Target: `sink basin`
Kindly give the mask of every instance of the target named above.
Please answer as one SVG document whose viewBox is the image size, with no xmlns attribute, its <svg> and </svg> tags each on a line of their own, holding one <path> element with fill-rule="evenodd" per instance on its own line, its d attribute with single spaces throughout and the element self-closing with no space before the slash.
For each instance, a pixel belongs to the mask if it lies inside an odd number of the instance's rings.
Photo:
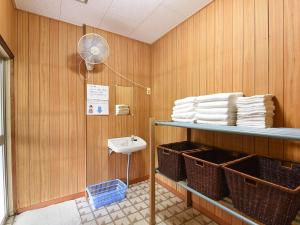
<svg viewBox="0 0 300 225">
<path fill-rule="evenodd" d="M 108 139 L 108 148 L 117 153 L 129 154 L 130 153 L 145 149 L 147 145 L 147 143 L 141 138 L 137 136 L 134 136 L 134 138 L 130 137 L 125 137 L 110 139 Z"/>
</svg>

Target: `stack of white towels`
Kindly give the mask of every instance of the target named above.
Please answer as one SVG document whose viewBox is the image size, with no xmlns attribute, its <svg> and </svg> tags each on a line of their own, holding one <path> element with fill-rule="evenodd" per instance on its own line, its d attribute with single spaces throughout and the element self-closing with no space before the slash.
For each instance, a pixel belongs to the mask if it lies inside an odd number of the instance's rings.
<svg viewBox="0 0 300 225">
<path fill-rule="evenodd" d="M 237 109 L 236 106 L 236 102 L 237 98 L 243 96 L 243 92 L 236 92 L 234 93 L 222 93 L 200 96 L 196 98 L 196 103 L 195 107 L 196 115 L 195 114 L 196 123 L 214 124 L 219 125 L 229 125 L 231 126 L 236 124 L 236 113 Z"/>
<path fill-rule="evenodd" d="M 129 115 L 130 111 L 129 105 L 121 104 L 115 106 L 116 111 L 116 115 Z"/>
<path fill-rule="evenodd" d="M 264 95 L 257 95 L 249 97 L 239 97 L 237 100 L 237 126 L 243 126 L 259 128 L 269 128 L 273 126 L 273 119 L 275 107 L 272 99 L 274 95 L 268 94 Z"/>
<path fill-rule="evenodd" d="M 194 122 L 196 113 L 195 110 L 196 98 L 198 97 L 186 97 L 188 98 L 180 99 L 176 100 L 174 103 L 173 111 L 171 116 L 173 121 L 182 122 Z"/>
</svg>

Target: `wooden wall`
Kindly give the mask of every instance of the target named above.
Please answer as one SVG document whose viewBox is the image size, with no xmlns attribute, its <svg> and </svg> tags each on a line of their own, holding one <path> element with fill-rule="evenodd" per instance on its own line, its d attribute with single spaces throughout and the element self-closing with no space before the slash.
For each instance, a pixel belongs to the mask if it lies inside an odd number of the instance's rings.
<svg viewBox="0 0 300 225">
<path fill-rule="evenodd" d="M 171 111 L 174 100 L 188 96 L 209 94 L 219 92 L 243 91 L 246 96 L 257 94 L 271 93 L 275 95 L 276 111 L 275 126 L 300 127 L 300 118 L 298 114 L 300 104 L 297 100 L 300 90 L 300 2 L 296 0 L 215 0 L 215 1 L 172 30 L 152 45 L 152 79 L 153 83 L 152 116 L 157 119 L 170 120 Z M 300 148 L 299 143 L 285 142 L 262 138 L 257 138 L 216 133 L 194 131 L 192 135 L 194 141 L 201 142 L 226 148 L 291 160 L 300 162 Z M 181 140 L 187 138 L 185 129 L 159 127 L 157 131 L 157 144 Z M 222 217 L 228 224 L 242 224 L 210 204 L 193 197 L 194 203 L 208 210 L 217 216 Z M 163 180 L 171 186 L 179 189 L 174 183 Z"/>
<path fill-rule="evenodd" d="M 144 90 L 134 87 L 135 100 L 134 105 L 134 116 L 114 116 L 115 85 L 131 85 L 118 78 L 105 68 L 97 67 L 87 83 L 110 85 L 110 116 L 85 117 L 85 82 L 78 74 L 78 68 L 81 60 L 77 54 L 77 42 L 84 32 L 84 28 L 17 10 L 17 48 L 15 62 L 14 87 L 13 91 L 14 101 L 13 109 L 15 122 L 13 131 L 15 155 L 14 160 L 15 169 L 14 184 L 17 203 L 16 207 L 19 211 L 43 202 L 75 194 L 84 191 L 87 184 L 91 184 L 113 178 L 124 178 L 127 160 L 124 156 L 114 155 L 109 158 L 107 148 L 107 138 L 135 134 L 148 140 L 148 121 L 150 110 L 150 101 Z M 109 42 L 111 50 L 108 62 L 113 68 L 146 85 L 150 86 L 150 46 L 121 36 L 87 27 L 88 32 L 96 32 L 102 34 Z M 144 178 L 147 174 L 148 166 L 147 151 L 133 154 L 131 174 L 132 179 Z M 82 71 L 85 71 L 82 63 Z"/>
<path fill-rule="evenodd" d="M 86 125 L 84 110 L 84 93 L 85 89 L 84 82 L 80 80 L 77 74 L 78 59 L 76 55 L 77 41 L 83 33 L 82 28 L 18 10 L 17 52 L 15 62 L 16 67 L 14 78 L 14 113 L 15 121 L 13 142 L 15 149 L 15 181 L 17 204 L 17 209 L 34 205 L 38 203 L 83 191 L 86 183 L 86 141 L 85 137 Z"/>
<path fill-rule="evenodd" d="M 119 116 L 115 116 L 116 92 L 116 85 L 132 87 L 132 84 L 120 78 L 106 67 L 102 65 L 96 67 L 87 83 L 109 85 L 110 89 L 110 99 L 109 104 L 110 116 L 87 116 L 87 184 L 90 184 L 111 179 L 116 177 L 126 179 L 127 155 L 115 154 L 109 156 L 107 148 L 107 139 L 115 137 L 129 136 L 133 134 L 141 137 L 147 141 L 148 139 L 148 127 L 150 111 L 150 98 L 142 88 L 135 86 L 133 93 L 133 108 L 131 109 L 132 115 Z M 91 27 L 87 27 L 87 33 L 93 32 L 101 35 L 106 38 L 110 47 L 110 56 L 106 62 L 117 71 L 123 74 L 127 77 L 146 86 L 150 86 L 150 59 L 150 46 L 146 44 L 108 32 L 97 29 Z M 133 153 L 130 172 L 130 180 L 144 179 L 148 174 L 148 150 Z"/>
<path fill-rule="evenodd" d="M 10 50 L 14 52 L 16 48 L 16 16 L 17 12 L 14 8 L 13 3 L 11 0 L 1 0 L 0 15 L 0 34 L 3 38 L 8 46 L 9 46 Z"/>
</svg>

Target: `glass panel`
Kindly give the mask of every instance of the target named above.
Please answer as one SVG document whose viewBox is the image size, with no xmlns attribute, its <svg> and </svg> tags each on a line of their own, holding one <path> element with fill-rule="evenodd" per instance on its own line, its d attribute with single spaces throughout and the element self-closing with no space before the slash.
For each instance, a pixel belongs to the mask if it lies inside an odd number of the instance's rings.
<svg viewBox="0 0 300 225">
<path fill-rule="evenodd" d="M 4 68 L 3 61 L 0 60 L 0 136 L 3 136 L 4 134 Z"/>
<path fill-rule="evenodd" d="M 0 147 L 0 222 L 3 221 L 6 216 L 7 211 L 6 202 L 6 187 L 5 189 L 6 184 L 5 179 L 6 181 L 5 170 L 5 158 L 4 149 L 3 145 L 1 146 Z"/>
<path fill-rule="evenodd" d="M 1 139 L 0 148 L 0 224 L 3 224 L 7 216 L 7 203 L 6 178 L 6 158 L 4 141 L 5 129 L 4 99 L 4 69 L 4 64 L 2 60 L 0 58 L 0 141 Z"/>
</svg>

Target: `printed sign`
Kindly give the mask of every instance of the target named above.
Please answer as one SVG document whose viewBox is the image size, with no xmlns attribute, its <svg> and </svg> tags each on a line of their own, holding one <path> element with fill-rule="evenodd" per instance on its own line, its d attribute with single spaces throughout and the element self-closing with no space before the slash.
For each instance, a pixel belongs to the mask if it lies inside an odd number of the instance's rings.
<svg viewBox="0 0 300 225">
<path fill-rule="evenodd" d="M 87 84 L 87 115 L 109 115 L 109 86 Z"/>
</svg>

